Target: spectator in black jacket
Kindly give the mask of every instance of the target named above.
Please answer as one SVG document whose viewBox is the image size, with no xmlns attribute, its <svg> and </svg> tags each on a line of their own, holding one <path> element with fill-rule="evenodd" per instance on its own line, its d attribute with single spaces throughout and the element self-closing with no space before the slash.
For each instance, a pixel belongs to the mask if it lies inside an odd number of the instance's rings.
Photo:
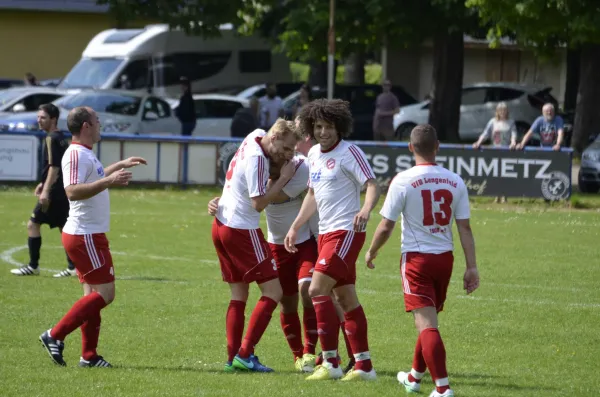
<svg viewBox="0 0 600 397">
<path fill-rule="evenodd" d="M 250 100 L 250 107 L 248 108 L 243 107 L 237 110 L 233 117 L 230 129 L 231 133 L 231 137 L 239 137 L 244 138 L 253 131 L 259 127 L 259 101 L 257 97 L 253 96 Z"/>
<path fill-rule="evenodd" d="M 177 117 L 181 123 L 181 134 L 185 136 L 190 136 L 195 128 L 196 126 L 196 115 L 194 102 L 191 90 L 191 85 L 187 77 L 181 77 L 180 81 L 182 89 L 182 95 L 180 98 L 179 104 L 175 112 Z"/>
</svg>

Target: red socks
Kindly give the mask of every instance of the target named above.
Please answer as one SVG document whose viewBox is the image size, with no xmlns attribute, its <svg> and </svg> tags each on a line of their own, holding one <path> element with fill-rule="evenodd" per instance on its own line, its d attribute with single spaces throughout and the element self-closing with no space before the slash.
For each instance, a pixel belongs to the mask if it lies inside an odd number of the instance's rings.
<svg viewBox="0 0 600 397">
<path fill-rule="evenodd" d="M 351 350 L 354 356 L 356 362 L 355 369 L 369 372 L 372 370 L 372 366 L 368 344 L 367 327 L 367 321 L 362 306 L 359 306 L 351 311 L 344 314 L 345 318 L 345 323 L 346 333 L 350 342 Z"/>
<path fill-rule="evenodd" d="M 89 361 L 94 358 L 98 355 L 96 350 L 97 348 L 99 338 L 101 322 L 101 316 L 99 312 L 95 317 L 90 318 L 85 322 L 81 325 L 82 339 L 82 358 Z"/>
<path fill-rule="evenodd" d="M 79 299 L 59 322 L 50 330 L 51 338 L 62 341 L 71 333 L 85 322 L 98 317 L 100 312 L 106 305 L 106 303 L 101 295 L 96 292 L 92 292 L 92 293 Z"/>
<path fill-rule="evenodd" d="M 311 299 L 316 313 L 318 335 L 323 353 L 323 358 L 331 363 L 335 367 L 339 366 L 337 355 L 339 332 L 339 321 L 334 304 L 330 296 L 318 296 Z"/>
<path fill-rule="evenodd" d="M 227 349 L 228 353 L 228 361 L 231 362 L 239 350 L 241 346 L 245 320 L 245 314 L 244 314 L 246 302 L 235 300 L 231 300 L 227 311 L 226 320 Z"/>
<path fill-rule="evenodd" d="M 350 360 L 354 358 L 353 356 L 351 347 L 350 342 L 345 330 L 345 322 L 341 322 L 340 325 L 340 329 L 343 336 L 346 348 L 347 354 Z"/>
<path fill-rule="evenodd" d="M 424 358 L 423 359 L 421 340 L 421 336 L 419 335 L 416 342 L 415 350 L 413 360 L 412 369 L 408 376 L 408 382 L 415 382 L 419 383 L 421 380 L 427 368 Z"/>
<path fill-rule="evenodd" d="M 316 313 L 314 308 L 304 308 L 303 316 L 304 338 L 304 354 L 309 354 L 316 355 L 316 344 L 318 343 L 317 320 Z"/>
<path fill-rule="evenodd" d="M 299 317 L 298 312 L 292 312 L 290 313 L 280 313 L 280 318 L 281 326 L 287 341 L 295 358 L 302 357 L 304 348 L 302 341 L 301 330 L 301 326 Z"/>
<path fill-rule="evenodd" d="M 446 354 L 444 344 L 437 328 L 427 328 L 422 331 L 419 337 L 422 347 L 422 354 L 427 367 L 436 385 L 436 389 L 438 393 L 443 393 L 449 389 L 448 375 L 446 368 Z"/>
<path fill-rule="evenodd" d="M 259 342 L 267 327 L 271 319 L 273 312 L 277 306 L 277 302 L 272 299 L 265 296 L 262 296 L 259 300 L 252 313 L 247 332 L 243 340 L 238 354 L 241 358 L 246 359 L 252 354 L 254 353 L 254 347 Z"/>
</svg>

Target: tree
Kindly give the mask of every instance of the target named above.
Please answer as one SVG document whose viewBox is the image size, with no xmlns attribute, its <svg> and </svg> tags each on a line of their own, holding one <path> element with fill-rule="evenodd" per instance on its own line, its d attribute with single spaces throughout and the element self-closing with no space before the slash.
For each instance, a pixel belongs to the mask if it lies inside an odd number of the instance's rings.
<svg viewBox="0 0 600 397">
<path fill-rule="evenodd" d="M 572 145 L 578 154 L 582 152 L 591 134 L 600 132 L 600 72 L 600 6 L 595 0 L 529 0 L 525 1 L 503 0 L 467 0 L 467 6 L 476 7 L 483 20 L 495 25 L 489 32 L 491 37 L 498 38 L 508 29 L 513 30 L 519 43 L 531 47 L 539 54 L 554 52 L 559 45 L 580 51 L 580 68 L 575 121 Z"/>
</svg>

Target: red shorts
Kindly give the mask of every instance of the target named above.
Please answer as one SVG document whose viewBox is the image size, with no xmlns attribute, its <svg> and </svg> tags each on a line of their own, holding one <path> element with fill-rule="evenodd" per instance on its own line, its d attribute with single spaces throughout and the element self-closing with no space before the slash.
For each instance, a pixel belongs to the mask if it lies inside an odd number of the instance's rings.
<svg viewBox="0 0 600 397">
<path fill-rule="evenodd" d="M 406 311 L 408 312 L 425 307 L 435 307 L 438 312 L 442 311 L 446 297 L 448 287 L 451 277 L 453 266 L 453 253 L 450 251 L 440 254 L 431 254 L 412 252 L 402 254 L 401 269 L 401 273 Z"/>
<path fill-rule="evenodd" d="M 215 218 L 212 227 L 212 238 L 219 259 L 223 281 L 230 283 L 248 283 L 256 282 L 260 284 L 278 278 L 277 267 L 262 233 L 261 229 L 237 229 L 228 227 Z"/>
<path fill-rule="evenodd" d="M 366 232 L 359 232 L 341 230 L 319 235 L 318 243 L 319 255 L 315 267 L 315 271 L 322 273 L 338 281 L 335 287 L 339 287 L 344 285 L 355 284 L 356 280 L 356 262 L 365 241 L 366 236 Z"/>
<path fill-rule="evenodd" d="M 104 233 L 79 235 L 73 235 L 62 232 L 62 243 L 69 257 L 75 266 L 80 282 L 93 285 L 110 283 L 115 281 L 113 263 L 108 241 Z"/>
<path fill-rule="evenodd" d="M 276 262 L 281 286 L 285 296 L 292 296 L 298 293 L 298 284 L 311 281 L 315 263 L 318 255 L 317 243 L 315 239 L 311 237 L 310 239 L 295 246 L 299 251 L 293 254 L 288 252 L 283 245 L 269 244 L 273 257 Z"/>
</svg>

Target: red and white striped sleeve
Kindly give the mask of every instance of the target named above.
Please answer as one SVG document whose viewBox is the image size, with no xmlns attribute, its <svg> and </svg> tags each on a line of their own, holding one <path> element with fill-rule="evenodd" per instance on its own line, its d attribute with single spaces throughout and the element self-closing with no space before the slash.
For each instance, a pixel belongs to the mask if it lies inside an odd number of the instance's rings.
<svg viewBox="0 0 600 397">
<path fill-rule="evenodd" d="M 375 179 L 374 173 L 363 151 L 358 147 L 354 145 L 349 145 L 348 150 L 345 156 L 345 161 L 343 163 L 344 168 L 353 175 L 355 179 L 361 186 L 371 179 Z"/>
<path fill-rule="evenodd" d="M 245 172 L 247 186 L 250 198 L 262 196 L 266 194 L 266 188 L 269 177 L 269 162 L 265 156 L 260 155 L 248 157 L 248 163 Z"/>
<path fill-rule="evenodd" d="M 88 162 L 84 156 L 77 150 L 72 147 L 65 152 L 61 163 L 63 175 L 63 181 L 64 187 L 84 183 L 89 172 Z"/>
</svg>

